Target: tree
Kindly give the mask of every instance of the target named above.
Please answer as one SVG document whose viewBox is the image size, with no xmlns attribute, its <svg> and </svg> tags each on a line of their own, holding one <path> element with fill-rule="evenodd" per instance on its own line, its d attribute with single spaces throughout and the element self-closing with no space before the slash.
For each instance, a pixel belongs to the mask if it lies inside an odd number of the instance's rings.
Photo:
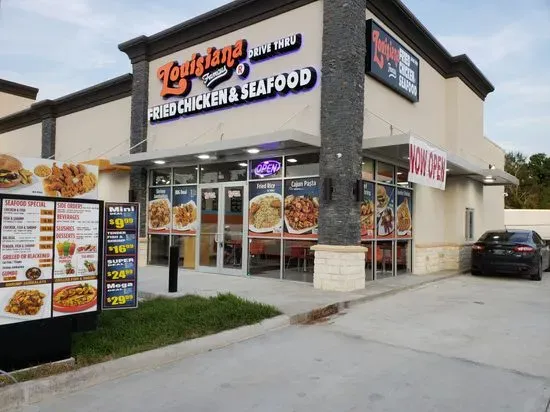
<svg viewBox="0 0 550 412">
<path fill-rule="evenodd" d="M 528 209 L 546 209 L 550 208 L 550 158 L 543 153 L 538 153 L 531 156 L 527 160 L 526 156 L 519 152 L 508 152 L 505 157 L 505 171 L 517 177 L 519 181 L 519 186 L 507 186 L 505 190 L 506 192 L 506 199 L 505 203 L 507 208 Z"/>
</svg>

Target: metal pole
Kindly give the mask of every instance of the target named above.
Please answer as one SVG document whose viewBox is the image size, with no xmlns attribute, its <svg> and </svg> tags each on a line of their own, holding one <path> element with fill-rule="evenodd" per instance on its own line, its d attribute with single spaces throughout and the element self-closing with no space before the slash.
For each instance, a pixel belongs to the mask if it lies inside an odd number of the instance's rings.
<svg viewBox="0 0 550 412">
<path fill-rule="evenodd" d="M 179 255 L 179 246 L 170 246 L 169 263 L 169 280 L 168 289 L 169 293 L 176 293 L 178 290 L 178 277 Z"/>
</svg>

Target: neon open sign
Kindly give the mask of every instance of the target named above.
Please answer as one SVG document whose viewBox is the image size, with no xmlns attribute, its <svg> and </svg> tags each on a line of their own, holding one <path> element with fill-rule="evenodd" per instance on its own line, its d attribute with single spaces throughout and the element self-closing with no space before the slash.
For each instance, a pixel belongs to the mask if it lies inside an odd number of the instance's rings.
<svg viewBox="0 0 550 412">
<path fill-rule="evenodd" d="M 280 171 L 281 167 L 281 162 L 274 160 L 265 160 L 260 163 L 256 166 L 254 170 L 254 174 L 258 177 L 263 178 L 275 175 Z"/>
</svg>

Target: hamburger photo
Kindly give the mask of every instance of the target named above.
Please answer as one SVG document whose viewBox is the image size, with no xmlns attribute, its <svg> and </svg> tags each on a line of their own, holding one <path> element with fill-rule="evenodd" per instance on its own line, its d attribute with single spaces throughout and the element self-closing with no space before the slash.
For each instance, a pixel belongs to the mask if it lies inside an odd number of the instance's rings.
<svg viewBox="0 0 550 412">
<path fill-rule="evenodd" d="M 11 156 L 3 154 L 0 154 L 0 188 L 10 188 L 19 185 L 22 181 L 22 177 L 19 172 L 23 169 L 22 163 L 17 159 Z"/>
</svg>

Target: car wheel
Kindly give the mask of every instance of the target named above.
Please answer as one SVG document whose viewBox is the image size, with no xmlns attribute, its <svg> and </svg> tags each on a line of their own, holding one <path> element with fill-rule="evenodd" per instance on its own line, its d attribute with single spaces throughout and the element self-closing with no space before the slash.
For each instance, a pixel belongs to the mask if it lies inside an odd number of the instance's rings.
<svg viewBox="0 0 550 412">
<path fill-rule="evenodd" d="M 538 272 L 536 275 L 532 275 L 531 278 L 532 280 L 536 281 L 540 281 L 542 280 L 543 268 L 542 260 L 541 260 L 538 266 Z"/>
</svg>

